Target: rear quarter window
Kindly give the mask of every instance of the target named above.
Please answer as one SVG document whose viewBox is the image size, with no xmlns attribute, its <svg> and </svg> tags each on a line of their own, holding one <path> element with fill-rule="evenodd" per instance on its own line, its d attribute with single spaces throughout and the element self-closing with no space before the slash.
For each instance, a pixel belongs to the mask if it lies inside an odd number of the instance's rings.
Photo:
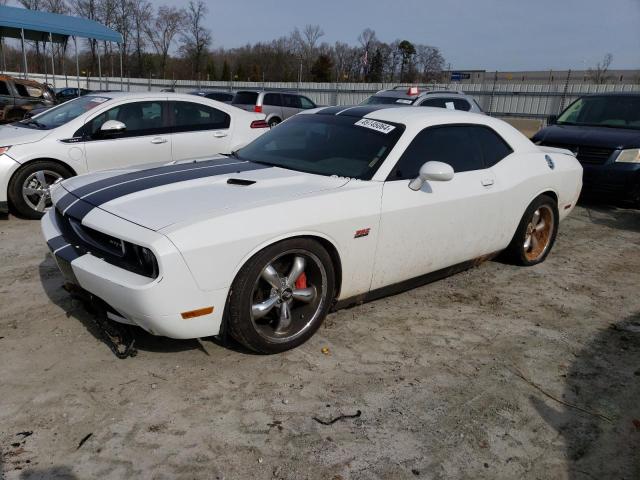
<svg viewBox="0 0 640 480">
<path fill-rule="evenodd" d="M 258 92 L 238 92 L 233 99 L 232 104 L 249 105 L 255 105 L 257 101 L 258 97 Z"/>
<path fill-rule="evenodd" d="M 484 160 L 485 167 L 490 168 L 509 155 L 514 151 L 511 148 L 501 136 L 489 127 L 479 126 L 472 127 L 473 134 L 478 144 Z"/>
<path fill-rule="evenodd" d="M 6 82 L 2 81 L 0 81 L 0 95 L 10 95 Z"/>
</svg>

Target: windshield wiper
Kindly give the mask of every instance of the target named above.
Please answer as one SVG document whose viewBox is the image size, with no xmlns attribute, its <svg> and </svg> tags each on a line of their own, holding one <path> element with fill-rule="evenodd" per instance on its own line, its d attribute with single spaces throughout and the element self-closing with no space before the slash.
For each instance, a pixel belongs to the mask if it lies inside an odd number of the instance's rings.
<svg viewBox="0 0 640 480">
<path fill-rule="evenodd" d="M 28 120 L 23 120 L 19 123 L 21 123 L 25 125 L 33 125 L 40 129 L 45 129 L 48 127 L 34 119 L 26 119 Z"/>
</svg>

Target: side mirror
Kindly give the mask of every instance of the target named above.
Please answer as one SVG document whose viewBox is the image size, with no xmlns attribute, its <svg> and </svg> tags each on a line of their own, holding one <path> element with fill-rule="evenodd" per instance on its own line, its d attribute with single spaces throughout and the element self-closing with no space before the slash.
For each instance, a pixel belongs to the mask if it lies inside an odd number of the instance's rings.
<svg viewBox="0 0 640 480">
<path fill-rule="evenodd" d="M 434 161 L 429 161 L 422 165 L 419 172 L 419 176 L 409 182 L 409 188 L 415 191 L 420 190 L 425 183 L 430 180 L 433 181 L 450 181 L 454 176 L 454 170 L 450 165 L 442 162 Z"/>
<path fill-rule="evenodd" d="M 559 115 L 549 115 L 546 120 L 547 125 L 552 125 L 556 123 L 558 116 Z"/>
<path fill-rule="evenodd" d="M 116 134 L 124 132 L 126 129 L 126 125 L 120 121 L 114 120 L 107 120 L 100 128 L 100 132 L 103 134 Z"/>
</svg>

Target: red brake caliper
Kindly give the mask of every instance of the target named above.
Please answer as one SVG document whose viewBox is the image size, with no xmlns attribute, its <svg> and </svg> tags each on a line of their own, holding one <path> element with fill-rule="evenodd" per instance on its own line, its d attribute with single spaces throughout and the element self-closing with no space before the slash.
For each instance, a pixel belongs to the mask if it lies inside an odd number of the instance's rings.
<svg viewBox="0 0 640 480">
<path fill-rule="evenodd" d="M 307 282 L 306 273 L 303 272 L 298 278 L 295 283 L 295 288 L 298 289 L 303 289 L 307 288 Z"/>
</svg>

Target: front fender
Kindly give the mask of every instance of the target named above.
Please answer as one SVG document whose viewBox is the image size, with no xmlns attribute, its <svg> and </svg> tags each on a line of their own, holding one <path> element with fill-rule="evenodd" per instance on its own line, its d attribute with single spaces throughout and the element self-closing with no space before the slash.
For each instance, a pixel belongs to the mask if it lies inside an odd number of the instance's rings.
<svg viewBox="0 0 640 480">
<path fill-rule="evenodd" d="M 11 178 L 20 166 L 19 163 L 6 154 L 0 155 L 0 212 L 6 213 L 8 210 L 8 187 Z"/>
</svg>

